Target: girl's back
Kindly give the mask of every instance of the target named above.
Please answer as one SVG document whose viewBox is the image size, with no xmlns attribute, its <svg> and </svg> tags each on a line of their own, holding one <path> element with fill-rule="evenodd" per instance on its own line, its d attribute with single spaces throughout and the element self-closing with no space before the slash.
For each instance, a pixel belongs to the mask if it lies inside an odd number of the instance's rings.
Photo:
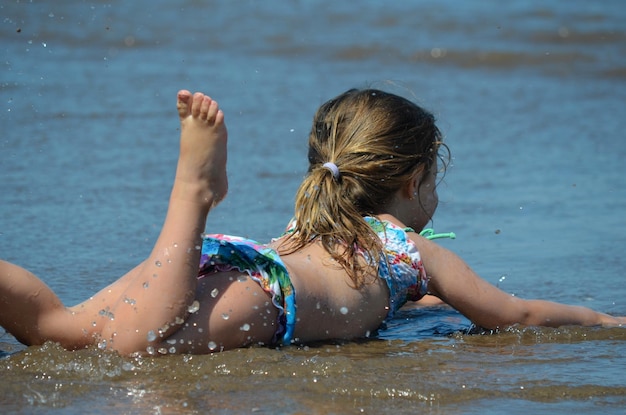
<svg viewBox="0 0 626 415">
<path fill-rule="evenodd" d="M 303 342 L 327 339 L 344 339 L 366 337 L 377 329 L 386 317 L 389 310 L 387 288 L 383 280 L 375 276 L 359 289 L 355 289 L 352 281 L 344 269 L 335 262 L 319 243 L 312 243 L 295 252 L 281 256 L 287 268 L 296 291 L 297 303 L 297 320 L 295 334 L 295 339 Z M 279 251 L 282 239 L 271 244 Z"/>
</svg>

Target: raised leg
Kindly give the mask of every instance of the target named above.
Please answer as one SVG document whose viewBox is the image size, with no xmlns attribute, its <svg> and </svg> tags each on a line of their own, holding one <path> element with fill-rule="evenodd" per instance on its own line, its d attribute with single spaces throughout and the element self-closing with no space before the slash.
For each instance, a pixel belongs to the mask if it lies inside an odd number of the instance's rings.
<svg viewBox="0 0 626 415">
<path fill-rule="evenodd" d="M 188 308 L 195 299 L 201 240 L 209 210 L 225 196 L 227 191 L 226 160 L 227 152 L 226 148 L 227 132 L 223 114 L 215 101 L 200 93 L 192 95 L 187 91 L 179 91 L 177 106 L 181 123 L 180 154 L 166 218 L 160 234 L 149 257 L 136 271 L 121 295 L 105 312 L 107 319 L 103 326 L 101 335 L 108 347 L 125 354 L 144 350 L 156 341 L 152 333 L 165 337 L 177 330 L 187 316 Z"/>
<path fill-rule="evenodd" d="M 226 149 L 227 133 L 223 114 L 217 103 L 203 94 L 180 91 L 177 97 L 177 106 L 181 124 L 180 153 L 166 218 L 160 234 L 148 259 L 124 276 L 86 301 L 67 309 L 48 286 L 31 273 L 15 265 L 0 260 L 0 324 L 22 342 L 28 345 L 40 344 L 47 340 L 57 341 L 67 348 L 73 349 L 93 344 L 96 339 L 103 345 L 125 354 L 145 350 L 178 330 L 195 298 L 198 285 L 197 277 L 201 240 L 208 212 L 225 196 L 228 188 L 226 172 Z"/>
</svg>

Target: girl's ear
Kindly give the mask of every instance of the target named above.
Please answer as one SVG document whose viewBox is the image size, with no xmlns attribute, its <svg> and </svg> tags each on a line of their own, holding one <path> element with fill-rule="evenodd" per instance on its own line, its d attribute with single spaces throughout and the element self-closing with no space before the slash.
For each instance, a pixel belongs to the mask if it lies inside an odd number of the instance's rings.
<svg viewBox="0 0 626 415">
<path fill-rule="evenodd" d="M 402 191 L 402 195 L 410 200 L 412 200 L 416 198 L 418 194 L 418 191 L 420 180 L 421 175 L 416 173 L 407 181 L 403 187 Z"/>
</svg>

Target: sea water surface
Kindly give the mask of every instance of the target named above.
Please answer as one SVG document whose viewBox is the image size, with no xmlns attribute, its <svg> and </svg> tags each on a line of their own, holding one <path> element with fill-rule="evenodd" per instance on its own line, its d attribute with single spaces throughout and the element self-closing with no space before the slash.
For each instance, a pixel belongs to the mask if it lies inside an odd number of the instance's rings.
<svg viewBox="0 0 626 415">
<path fill-rule="evenodd" d="M 457 239 L 440 242 L 463 257 L 484 278 L 516 296 L 548 299 L 585 306 L 613 314 L 626 315 L 626 167 L 626 9 L 620 0 L 549 2 L 456 1 L 452 0 L 391 2 L 281 1 L 10 1 L 0 3 L 0 258 L 26 266 L 53 288 L 67 305 L 82 301 L 141 261 L 149 252 L 163 220 L 177 155 L 178 135 L 175 96 L 177 89 L 204 90 L 221 103 L 229 126 L 230 195 L 210 216 L 206 230 L 241 235 L 264 241 L 280 233 L 292 214 L 293 195 L 306 169 L 306 139 L 312 114 L 321 103 L 351 87 L 374 86 L 407 96 L 435 112 L 453 158 L 439 188 L 441 203 L 432 225 L 439 231 L 455 231 Z M 626 402 L 626 328 L 515 328 L 496 335 L 468 335 L 469 320 L 447 307 L 405 309 L 376 338 L 365 341 L 271 349 L 257 347 L 204 356 L 167 356 L 159 358 L 124 358 L 98 349 L 66 352 L 54 344 L 26 348 L 0 329 L 0 413 L 146 413 L 481 414 L 623 413 Z"/>
</svg>

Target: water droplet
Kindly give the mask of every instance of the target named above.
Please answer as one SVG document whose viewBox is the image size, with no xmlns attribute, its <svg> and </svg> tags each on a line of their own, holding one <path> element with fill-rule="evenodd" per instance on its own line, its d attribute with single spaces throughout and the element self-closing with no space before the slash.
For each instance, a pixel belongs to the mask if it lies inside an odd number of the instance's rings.
<svg viewBox="0 0 626 415">
<path fill-rule="evenodd" d="M 184 319 L 183 319 L 180 317 L 176 317 L 175 322 L 176 325 L 182 325 L 184 323 Z"/>
<path fill-rule="evenodd" d="M 157 261 L 156 259 L 155 264 L 157 267 L 161 267 L 162 265 L 162 264 L 158 259 Z"/>
<path fill-rule="evenodd" d="M 240 327 L 241 332 L 242 331 L 246 331 L 246 332 L 250 330 L 250 325 L 246 323 Z"/>
<path fill-rule="evenodd" d="M 102 350 L 105 350 L 107 346 L 107 341 L 105 340 L 100 340 L 102 341 L 98 342 L 97 347 Z"/>
<path fill-rule="evenodd" d="M 216 288 L 214 288 L 211 292 L 211 294 L 210 292 L 211 297 L 216 298 L 219 293 L 219 290 Z"/>
<path fill-rule="evenodd" d="M 99 315 L 109 318 L 112 322 L 114 319 L 114 315 L 110 310 L 108 306 L 106 308 L 99 311 Z"/>
<path fill-rule="evenodd" d="M 371 334 L 372 333 L 368 330 L 367 332 L 366 330 L 365 337 L 368 338 L 369 338 Z"/>
<path fill-rule="evenodd" d="M 160 337 L 163 337 L 165 333 L 170 328 L 169 324 L 165 324 L 165 325 L 160 328 L 159 328 L 158 332 Z"/>
<path fill-rule="evenodd" d="M 175 242 L 173 246 L 175 247 L 173 248 L 175 248 L 179 247 L 178 246 L 177 242 L 176 244 Z"/>
<path fill-rule="evenodd" d="M 146 349 L 146 352 L 151 355 L 154 355 L 155 353 L 154 347 L 150 346 L 149 345 Z"/>
<path fill-rule="evenodd" d="M 166 342 L 171 345 L 172 345 L 176 344 L 176 340 L 174 339 L 168 339 Z"/>
<path fill-rule="evenodd" d="M 208 344 L 208 348 L 213 351 L 214 350 L 217 348 L 217 344 L 215 342 L 211 341 Z"/>
<path fill-rule="evenodd" d="M 146 289 L 149 287 L 149 281 L 148 283 L 147 281 L 143 283 L 143 288 Z"/>
<path fill-rule="evenodd" d="M 169 353 L 174 354 L 176 353 L 176 348 L 172 346 L 172 347 L 169 348 Z"/>
<path fill-rule="evenodd" d="M 92 323 L 92 327 L 96 327 L 97 323 L 95 321 L 93 322 Z"/>
<path fill-rule="evenodd" d="M 188 308 L 188 312 L 194 314 L 192 313 L 196 313 L 199 310 L 200 306 L 200 304 L 196 299 Z"/>
<path fill-rule="evenodd" d="M 348 312 L 348 308 L 346 307 L 341 307 L 339 311 L 340 311 L 341 314 L 346 315 Z"/>
<path fill-rule="evenodd" d="M 245 275 L 240 275 L 239 277 L 238 275 L 237 281 L 239 282 L 243 282 L 247 281 L 247 276 Z"/>
<path fill-rule="evenodd" d="M 154 331 L 150 330 L 147 335 L 147 340 L 150 342 L 152 342 L 156 340 L 157 338 L 157 336 Z"/>
<path fill-rule="evenodd" d="M 159 354 L 161 354 L 166 355 L 168 352 L 166 348 L 162 347 L 161 348 L 157 348 L 159 349 L 157 350 Z"/>
<path fill-rule="evenodd" d="M 229 315 L 225 313 L 224 314 L 223 312 L 222 317 L 224 320 L 228 320 L 229 319 Z"/>
</svg>

